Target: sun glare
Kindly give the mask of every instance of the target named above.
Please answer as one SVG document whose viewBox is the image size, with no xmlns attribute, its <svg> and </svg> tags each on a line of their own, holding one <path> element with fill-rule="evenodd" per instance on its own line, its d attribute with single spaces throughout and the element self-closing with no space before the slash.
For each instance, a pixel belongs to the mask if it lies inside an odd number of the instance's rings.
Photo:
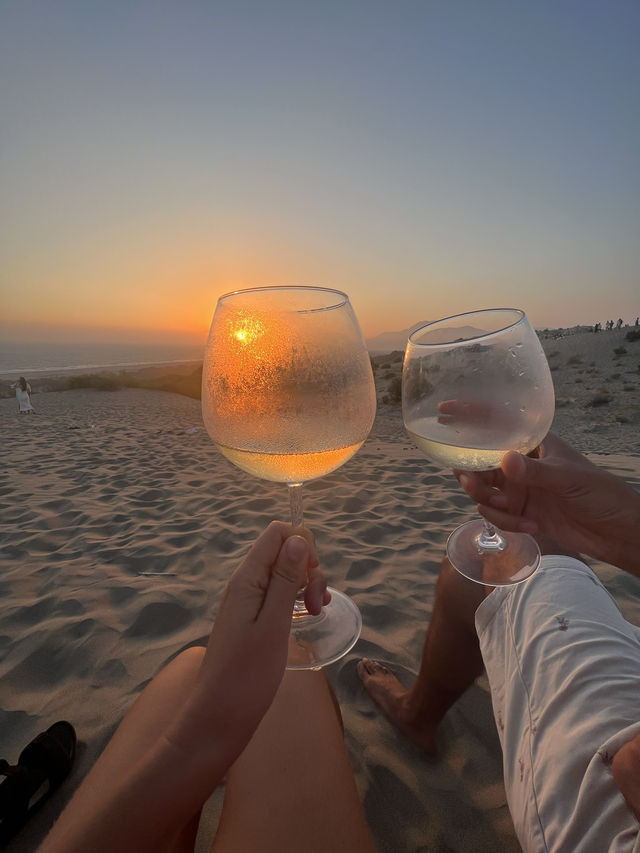
<svg viewBox="0 0 640 853">
<path fill-rule="evenodd" d="M 264 336 L 269 324 L 263 318 L 242 312 L 242 317 L 230 317 L 229 330 L 230 337 L 243 344 L 255 343 L 260 338 Z"/>
<path fill-rule="evenodd" d="M 290 323 L 288 313 L 271 310 L 240 309 L 222 305 L 221 314 L 212 327 L 214 334 L 210 344 L 212 354 L 208 364 L 208 388 L 216 399 L 217 410 L 220 417 L 236 417 L 238 412 L 272 411 L 282 405 L 284 391 L 281 386 L 291 368 L 293 335 L 289 329 Z"/>
</svg>

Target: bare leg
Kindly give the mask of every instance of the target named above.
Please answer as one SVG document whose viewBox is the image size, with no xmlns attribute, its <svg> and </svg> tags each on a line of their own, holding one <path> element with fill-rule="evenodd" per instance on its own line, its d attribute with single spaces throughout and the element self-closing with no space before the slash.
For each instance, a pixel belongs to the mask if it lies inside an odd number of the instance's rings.
<svg viewBox="0 0 640 853">
<path fill-rule="evenodd" d="M 341 851 L 374 853 L 375 849 L 366 823 L 344 744 L 341 717 L 335 697 L 323 672 L 287 672 L 271 707 L 246 749 L 228 772 L 222 819 L 214 850 L 300 851 L 300 838 L 305 838 L 305 850 Z M 194 684 L 205 650 L 194 646 L 180 654 L 154 678 L 138 698 L 61 816 L 53 831 L 64 829 L 65 823 L 103 797 L 105 789 L 117 783 L 122 767 L 135 761 L 145 753 L 174 718 L 177 711 Z M 200 819 L 199 810 L 185 827 L 176 827 L 175 834 L 161 849 L 167 853 L 192 853 Z"/>
<path fill-rule="evenodd" d="M 430 755 L 436 752 L 436 730 L 446 712 L 484 670 L 475 627 L 475 610 L 491 589 L 469 581 L 457 572 L 445 557 L 437 584 L 433 615 L 427 631 L 419 674 L 413 686 L 407 690 L 387 668 L 376 662 L 365 659 L 358 663 L 358 672 L 366 689 L 394 724 Z"/>
<path fill-rule="evenodd" d="M 341 717 L 332 690 L 323 671 L 287 671 L 274 701 L 248 746 L 229 771 L 221 820 L 211 853 L 259 850 L 263 853 L 292 853 L 320 851 L 327 853 L 373 853 L 375 848 L 368 829 L 344 743 Z"/>
<path fill-rule="evenodd" d="M 194 684 L 205 650 L 201 647 L 193 647 L 184 651 L 170 662 L 146 687 L 129 711 L 105 749 L 62 814 L 53 831 L 61 829 L 67 821 L 74 821 L 74 815 L 84 812 L 96 800 L 102 800 L 105 789 L 111 787 L 121 777 L 123 766 L 129 766 L 143 756 L 175 717 L 176 712 Z M 193 850 L 200 816 L 198 811 L 186 827 L 176 827 L 175 834 L 161 850 L 174 853 Z"/>
</svg>

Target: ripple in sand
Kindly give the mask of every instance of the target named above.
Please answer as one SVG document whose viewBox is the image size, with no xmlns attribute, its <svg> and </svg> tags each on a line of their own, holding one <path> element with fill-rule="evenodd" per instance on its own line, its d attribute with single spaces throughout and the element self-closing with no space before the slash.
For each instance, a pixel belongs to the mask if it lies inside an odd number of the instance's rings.
<svg viewBox="0 0 640 853">
<path fill-rule="evenodd" d="M 70 616 L 75 616 L 85 612 L 85 606 L 76 598 L 63 598 L 58 603 L 56 610 L 63 615 Z"/>
<path fill-rule="evenodd" d="M 57 602 L 54 597 L 48 597 L 40 600 L 33 604 L 19 607 L 14 610 L 15 611 L 5 618 L 7 622 L 30 626 L 47 620 L 54 612 L 56 608 Z"/>
<path fill-rule="evenodd" d="M 148 638 L 155 638 L 175 633 L 185 627 L 193 619 L 193 613 L 185 608 L 177 602 L 153 602 L 146 605 L 142 608 L 129 628 L 124 632 L 124 636 L 143 639 Z"/>
<path fill-rule="evenodd" d="M 26 689 L 30 691 L 47 691 L 52 687 L 76 675 L 82 676 L 90 663 L 89 650 L 85 647 L 68 642 L 66 637 L 61 643 L 56 643 L 51 636 L 45 641 L 19 663 L 7 672 L 3 679 L 5 683 L 15 688 Z"/>
<path fill-rule="evenodd" d="M 362 558 L 352 562 L 346 576 L 347 580 L 352 581 L 361 580 L 369 577 L 380 568 L 380 561 L 373 558 Z"/>
<path fill-rule="evenodd" d="M 116 658 L 113 658 L 108 660 L 96 669 L 95 673 L 96 679 L 96 683 L 100 685 L 107 683 L 117 683 L 128 676 L 128 671 L 121 660 Z"/>
<path fill-rule="evenodd" d="M 96 626 L 96 621 L 91 618 L 85 618 L 85 619 L 75 622 L 69 627 L 67 632 L 70 637 L 74 639 L 78 639 L 90 635 L 94 630 Z"/>
<path fill-rule="evenodd" d="M 114 607 L 118 607 L 131 599 L 136 597 L 139 593 L 136 589 L 130 586 L 122 585 L 108 588 L 107 592 L 111 603 Z"/>
</svg>

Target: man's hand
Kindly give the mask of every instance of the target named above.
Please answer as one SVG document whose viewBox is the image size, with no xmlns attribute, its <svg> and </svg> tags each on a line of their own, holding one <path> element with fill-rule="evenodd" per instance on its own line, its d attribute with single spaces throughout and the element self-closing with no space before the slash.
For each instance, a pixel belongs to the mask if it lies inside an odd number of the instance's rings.
<svg viewBox="0 0 640 853">
<path fill-rule="evenodd" d="M 501 529 L 542 535 L 558 542 L 564 547 L 620 567 L 640 576 L 640 494 L 619 478 L 592 463 L 556 436 L 549 434 L 540 447 L 540 458 L 535 459 L 512 452 L 506 454 L 500 470 L 480 473 L 454 472 L 469 495 L 478 502 L 479 512 L 489 521 Z"/>
</svg>

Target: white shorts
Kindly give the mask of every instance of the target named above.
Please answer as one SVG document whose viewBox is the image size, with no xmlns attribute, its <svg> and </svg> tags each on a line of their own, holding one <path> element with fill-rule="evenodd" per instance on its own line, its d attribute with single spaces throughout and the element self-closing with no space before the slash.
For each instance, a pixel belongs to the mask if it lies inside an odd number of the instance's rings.
<svg viewBox="0 0 640 853">
<path fill-rule="evenodd" d="M 539 570 L 524 584 L 494 589 L 476 611 L 476 627 L 491 689 L 494 714 L 503 751 L 505 785 L 508 803 L 520 844 L 527 853 L 550 851 L 554 853 L 638 853 L 640 849 L 640 827 L 616 786 L 609 767 L 618 748 L 640 732 L 640 629 L 625 621 L 610 595 L 586 564 L 565 556 L 544 556 Z"/>
</svg>

